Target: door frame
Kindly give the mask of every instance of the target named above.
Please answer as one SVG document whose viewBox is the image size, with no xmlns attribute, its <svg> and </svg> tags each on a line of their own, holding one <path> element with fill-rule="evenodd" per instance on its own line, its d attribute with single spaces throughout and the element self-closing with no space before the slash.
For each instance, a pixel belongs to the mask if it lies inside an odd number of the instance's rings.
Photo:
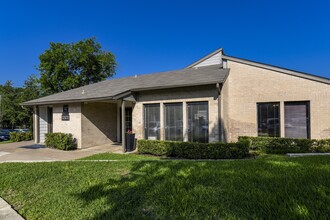
<svg viewBox="0 0 330 220">
<path fill-rule="evenodd" d="M 121 144 L 122 140 L 122 119 L 121 106 L 119 109 L 119 121 L 120 133 L 120 137 L 119 135 L 120 139 L 119 141 Z M 130 120 L 131 118 L 130 122 L 131 132 L 132 130 L 132 119 L 133 121 L 132 114 L 133 108 L 131 107 L 125 107 L 125 115 L 128 110 L 130 114 Z M 128 122 L 127 119 L 125 120 L 126 124 Z M 128 130 L 126 129 L 125 129 L 126 131 Z"/>
</svg>

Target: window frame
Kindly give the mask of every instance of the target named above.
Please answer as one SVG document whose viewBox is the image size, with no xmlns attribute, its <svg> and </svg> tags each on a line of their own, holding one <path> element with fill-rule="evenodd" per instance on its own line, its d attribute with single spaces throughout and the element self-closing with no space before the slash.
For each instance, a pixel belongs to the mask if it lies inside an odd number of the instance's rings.
<svg viewBox="0 0 330 220">
<path fill-rule="evenodd" d="M 284 104 L 284 137 L 286 137 L 286 133 L 285 118 L 285 105 L 288 104 L 299 104 L 297 103 L 303 104 L 307 104 L 306 112 L 307 118 L 307 129 L 306 127 L 307 135 L 307 139 L 311 139 L 311 105 L 310 100 L 305 100 L 301 101 L 285 101 Z M 307 114 L 308 112 L 308 116 Z"/>
<path fill-rule="evenodd" d="M 149 140 L 146 136 L 146 106 L 151 106 L 155 105 L 154 106 L 158 105 L 159 109 L 159 121 L 160 127 L 158 136 L 156 140 L 161 140 L 162 138 L 161 131 L 162 133 L 161 125 L 162 121 L 161 123 L 161 107 L 162 103 L 144 103 L 143 106 L 143 137 L 145 140 Z"/>
<path fill-rule="evenodd" d="M 167 141 L 184 141 L 184 121 L 188 119 L 184 119 L 183 108 L 184 103 L 182 102 L 165 102 L 167 103 L 163 103 L 163 116 L 164 134 L 164 140 Z M 172 105 L 180 105 L 181 109 L 182 129 L 181 134 L 181 140 L 173 140 L 167 139 L 166 134 L 167 130 L 166 129 L 167 121 L 167 117 L 166 110 L 167 106 L 171 106 Z"/>
<path fill-rule="evenodd" d="M 257 136 L 260 137 L 273 137 L 271 136 L 260 136 L 259 133 L 259 105 L 262 104 L 278 104 L 278 119 L 279 123 L 278 128 L 279 126 L 278 136 L 273 136 L 276 137 L 281 137 L 281 132 L 282 128 L 281 130 L 282 125 L 281 120 L 281 102 L 279 101 L 273 101 L 269 102 L 257 102 L 256 105 L 256 119 L 257 127 L 256 125 Z"/>
<path fill-rule="evenodd" d="M 205 103 L 207 107 L 207 138 L 206 142 L 196 142 L 199 143 L 209 143 L 210 141 L 210 134 L 209 129 L 210 131 L 210 123 L 209 116 L 210 114 L 209 109 L 210 111 L 209 105 L 209 101 L 207 100 L 203 100 L 197 101 L 198 100 L 194 101 L 186 102 L 186 113 L 187 135 L 188 142 L 195 142 L 191 140 L 190 140 L 189 136 L 190 132 L 189 131 L 190 127 L 189 120 L 189 106 L 190 104 Z"/>
</svg>

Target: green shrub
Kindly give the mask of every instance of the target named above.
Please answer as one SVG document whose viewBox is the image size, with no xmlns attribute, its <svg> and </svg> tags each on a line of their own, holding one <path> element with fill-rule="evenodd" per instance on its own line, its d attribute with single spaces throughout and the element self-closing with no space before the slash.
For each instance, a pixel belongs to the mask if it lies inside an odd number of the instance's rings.
<svg viewBox="0 0 330 220">
<path fill-rule="evenodd" d="M 312 148 L 311 146 L 311 151 L 314 152 L 319 152 L 321 153 L 330 152 L 330 139 L 324 139 L 322 140 L 318 140 L 314 142 Z"/>
<path fill-rule="evenodd" d="M 254 137 L 240 136 L 238 139 L 239 143 L 241 141 L 247 141 L 249 144 L 249 149 L 252 150 L 263 150 L 264 146 L 266 146 L 271 139 L 272 138 L 264 137 Z"/>
<path fill-rule="evenodd" d="M 33 133 L 31 132 L 25 132 L 25 140 L 33 140 Z"/>
<path fill-rule="evenodd" d="M 32 132 L 10 132 L 10 140 L 14 142 L 26 141 L 34 139 L 33 138 Z"/>
<path fill-rule="evenodd" d="M 170 142 L 168 141 L 161 141 L 153 140 L 155 141 L 147 140 L 138 140 L 138 152 L 141 154 L 150 154 L 158 156 L 169 156 L 171 155 Z"/>
<path fill-rule="evenodd" d="M 248 143 L 245 141 L 234 143 L 224 143 L 220 142 L 214 143 L 208 143 L 186 142 L 163 141 L 143 140 L 138 140 L 138 152 L 141 154 L 150 154 L 160 156 L 165 156 L 181 158 L 192 159 L 218 159 L 243 158 L 247 156 L 249 152 Z"/>
<path fill-rule="evenodd" d="M 17 132 L 11 132 L 9 133 L 10 137 L 9 135 L 10 141 L 17 142 L 17 134 L 16 136 Z"/>
<path fill-rule="evenodd" d="M 244 137 L 239 137 L 239 141 L 247 141 L 249 145 L 249 149 L 254 150 L 260 151 L 266 153 L 276 154 L 295 153 L 321 152 L 330 152 L 330 139 L 321 140 L 309 139 L 292 138 L 264 137 L 250 137 L 242 136 Z"/>
<path fill-rule="evenodd" d="M 72 150 L 76 148 L 75 139 L 74 139 L 72 134 L 60 133 L 49 133 L 45 134 L 45 143 L 47 147 L 54 148 L 62 150 Z"/>
</svg>

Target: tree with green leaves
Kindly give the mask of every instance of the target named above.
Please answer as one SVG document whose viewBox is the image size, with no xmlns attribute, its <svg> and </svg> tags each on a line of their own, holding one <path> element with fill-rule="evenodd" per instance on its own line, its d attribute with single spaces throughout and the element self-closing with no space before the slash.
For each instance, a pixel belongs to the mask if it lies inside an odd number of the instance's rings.
<svg viewBox="0 0 330 220">
<path fill-rule="evenodd" d="M 101 46 L 94 38 L 83 40 L 76 43 L 67 44 L 59 43 L 50 43 L 50 48 L 40 55 L 40 62 L 38 69 L 40 72 L 40 83 L 42 92 L 47 95 L 64 91 L 90 84 L 102 81 L 113 76 L 116 70 L 116 65 L 115 56 L 110 52 L 101 50 Z"/>
<path fill-rule="evenodd" d="M 7 81 L 4 85 L 0 85 L 1 103 L 1 116 L 0 114 L 1 127 L 6 128 L 32 128 L 32 117 L 33 113 L 31 107 L 25 107 L 21 106 L 21 103 L 33 99 L 40 97 L 40 87 L 38 79 L 35 75 L 31 75 L 24 83 L 24 87 L 14 87 L 11 81 Z"/>
<path fill-rule="evenodd" d="M 36 99 L 40 97 L 41 96 L 40 85 L 39 80 L 36 75 L 30 75 L 27 80 L 25 80 L 23 87 L 23 92 L 21 93 L 20 94 L 18 102 L 20 104 L 24 102 L 32 99 Z M 20 123 L 20 127 L 27 127 L 32 128 L 33 122 L 33 117 L 32 119 L 33 111 L 32 107 L 23 107 L 20 105 L 20 109 L 18 114 L 18 118 Z"/>
<path fill-rule="evenodd" d="M 2 101 L 1 105 L 2 111 L 1 110 L 2 116 L 2 126 L 6 128 L 15 128 L 18 119 L 17 118 L 17 103 L 16 105 L 17 98 L 17 94 L 18 90 L 13 87 L 12 81 L 6 81 L 4 85 L 1 86 Z"/>
</svg>

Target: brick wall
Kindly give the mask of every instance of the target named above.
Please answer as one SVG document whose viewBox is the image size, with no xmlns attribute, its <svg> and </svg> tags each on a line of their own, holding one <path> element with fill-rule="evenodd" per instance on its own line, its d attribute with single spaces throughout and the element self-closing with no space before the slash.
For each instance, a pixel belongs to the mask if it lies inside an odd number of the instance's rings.
<svg viewBox="0 0 330 220">
<path fill-rule="evenodd" d="M 281 136 L 284 136 L 284 101 L 310 101 L 310 115 L 311 137 L 317 139 L 330 138 L 330 85 L 274 71 L 248 65 L 232 61 L 228 61 L 228 68 L 230 68 L 230 73 L 223 87 L 221 100 L 222 104 L 222 119 L 224 123 L 222 131 L 225 137 L 229 142 L 237 140 L 238 136 L 246 135 L 249 136 L 257 136 L 257 111 L 256 102 L 280 102 L 281 128 Z"/>
</svg>

